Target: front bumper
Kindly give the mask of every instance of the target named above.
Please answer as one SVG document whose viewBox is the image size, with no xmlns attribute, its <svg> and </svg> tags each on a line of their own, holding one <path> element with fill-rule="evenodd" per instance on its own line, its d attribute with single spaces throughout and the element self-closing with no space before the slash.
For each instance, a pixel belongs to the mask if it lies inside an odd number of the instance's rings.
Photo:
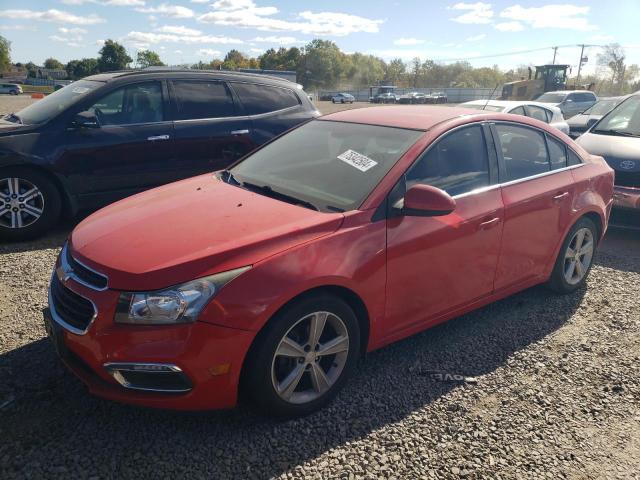
<svg viewBox="0 0 640 480">
<path fill-rule="evenodd" d="M 73 333 L 55 321 L 48 308 L 44 311 L 45 325 L 60 357 L 66 366 L 88 386 L 90 393 L 115 401 L 152 407 L 185 410 L 206 410 L 232 407 L 236 405 L 240 375 L 245 356 L 254 338 L 254 332 L 218 326 L 202 322 L 168 326 L 139 326 L 114 324 L 113 318 L 118 292 L 109 291 L 97 292 L 68 279 L 65 286 L 95 303 L 98 314 L 84 334 Z M 168 392 L 153 388 L 153 384 L 145 383 L 152 388 L 133 388 L 114 372 L 114 366 L 124 365 L 167 365 L 176 367 L 188 386 L 180 391 Z M 162 378 L 162 386 L 175 385 L 176 377 L 167 380 L 167 375 L 158 375 L 150 380 L 148 376 L 141 380 L 140 372 L 135 372 L 137 381 L 147 382 Z"/>
<path fill-rule="evenodd" d="M 614 207 L 620 208 L 633 209 L 640 209 L 640 187 L 628 187 L 618 186 L 614 185 L 614 192 L 613 196 L 614 202 Z"/>
</svg>

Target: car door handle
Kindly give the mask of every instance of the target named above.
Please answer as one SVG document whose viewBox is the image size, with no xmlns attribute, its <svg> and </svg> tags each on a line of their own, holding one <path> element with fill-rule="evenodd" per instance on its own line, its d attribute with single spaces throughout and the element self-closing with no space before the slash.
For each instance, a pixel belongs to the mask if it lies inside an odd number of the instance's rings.
<svg viewBox="0 0 640 480">
<path fill-rule="evenodd" d="M 569 192 L 565 192 L 557 194 L 553 197 L 553 201 L 556 202 L 556 203 L 561 201 L 561 200 L 569 195 Z"/>
<path fill-rule="evenodd" d="M 479 229 L 488 229 L 495 225 L 500 221 L 500 217 L 495 217 L 491 219 L 483 222 L 479 224 Z"/>
<path fill-rule="evenodd" d="M 168 140 L 170 139 L 170 135 L 166 134 L 165 135 L 151 136 L 146 139 L 149 141 L 155 141 Z"/>
<path fill-rule="evenodd" d="M 239 129 L 241 130 L 237 130 L 231 131 L 232 136 L 233 135 L 239 135 L 248 134 L 249 132 L 249 130 L 247 129 Z"/>
</svg>

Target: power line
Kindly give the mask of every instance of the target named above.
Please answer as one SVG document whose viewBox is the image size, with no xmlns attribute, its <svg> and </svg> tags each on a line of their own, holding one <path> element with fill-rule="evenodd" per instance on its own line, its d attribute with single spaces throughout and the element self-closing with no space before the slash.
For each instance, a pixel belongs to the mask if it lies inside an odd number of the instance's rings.
<svg viewBox="0 0 640 480">
<path fill-rule="evenodd" d="M 551 46 L 539 48 L 507 52 L 477 56 L 453 58 L 437 59 L 433 59 L 433 61 L 440 62 L 465 61 L 479 59 L 489 58 L 502 57 L 548 50 L 561 48 L 578 47 L 582 47 L 582 44 L 566 44 L 568 45 Z M 604 45 L 588 44 L 584 44 L 584 47 L 604 47 Z"/>
</svg>

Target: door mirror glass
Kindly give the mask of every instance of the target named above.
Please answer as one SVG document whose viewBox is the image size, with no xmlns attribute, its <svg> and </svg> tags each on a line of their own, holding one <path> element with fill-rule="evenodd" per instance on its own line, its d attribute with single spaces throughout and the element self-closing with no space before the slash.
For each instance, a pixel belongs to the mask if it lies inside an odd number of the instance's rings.
<svg viewBox="0 0 640 480">
<path fill-rule="evenodd" d="M 587 128 L 591 128 L 598 120 L 597 118 L 589 118 L 587 121 Z"/>
<path fill-rule="evenodd" d="M 76 114 L 73 122 L 73 125 L 78 128 L 99 128 L 100 124 L 95 114 L 91 111 L 84 111 Z"/>
<path fill-rule="evenodd" d="M 442 216 L 450 213 L 456 208 L 456 202 L 450 195 L 436 187 L 421 184 L 417 184 L 409 188 L 405 194 L 404 199 L 400 200 L 398 207 L 401 209 L 401 214 L 407 216 Z"/>
</svg>

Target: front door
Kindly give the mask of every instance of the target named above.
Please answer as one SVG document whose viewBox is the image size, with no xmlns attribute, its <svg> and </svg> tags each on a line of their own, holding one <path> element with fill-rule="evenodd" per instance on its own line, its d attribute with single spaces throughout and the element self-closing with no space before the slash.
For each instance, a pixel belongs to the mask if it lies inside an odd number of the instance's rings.
<svg viewBox="0 0 640 480">
<path fill-rule="evenodd" d="M 81 203 L 86 206 L 108 202 L 135 192 L 174 180 L 179 169 L 173 162 L 173 123 L 166 118 L 165 95 L 161 81 L 151 81 L 132 84 L 115 89 L 85 109 L 95 115 L 98 121 L 98 128 L 68 128 L 64 134 L 64 148 L 60 164 L 69 171 L 69 178 L 74 192 L 78 194 Z"/>
<path fill-rule="evenodd" d="M 223 169 L 255 148 L 251 130 L 252 126 L 249 117 L 245 116 L 225 83 L 217 80 L 173 80 L 171 84 L 171 93 L 174 100 L 174 121 L 176 154 L 183 169 L 182 175 L 185 177 Z"/>
<path fill-rule="evenodd" d="M 499 188 L 491 185 L 497 182 L 497 164 L 494 151 L 489 156 L 483 126 L 475 125 L 458 129 L 438 141 L 412 166 L 403 179 L 407 188 L 417 183 L 432 185 L 445 190 L 456 199 L 456 209 L 449 215 L 437 217 L 392 216 L 387 221 L 387 290 L 386 333 L 390 334 L 419 325 L 429 326 L 448 312 L 492 293 L 495 272 L 499 254 L 503 220 L 503 206 Z"/>
</svg>

